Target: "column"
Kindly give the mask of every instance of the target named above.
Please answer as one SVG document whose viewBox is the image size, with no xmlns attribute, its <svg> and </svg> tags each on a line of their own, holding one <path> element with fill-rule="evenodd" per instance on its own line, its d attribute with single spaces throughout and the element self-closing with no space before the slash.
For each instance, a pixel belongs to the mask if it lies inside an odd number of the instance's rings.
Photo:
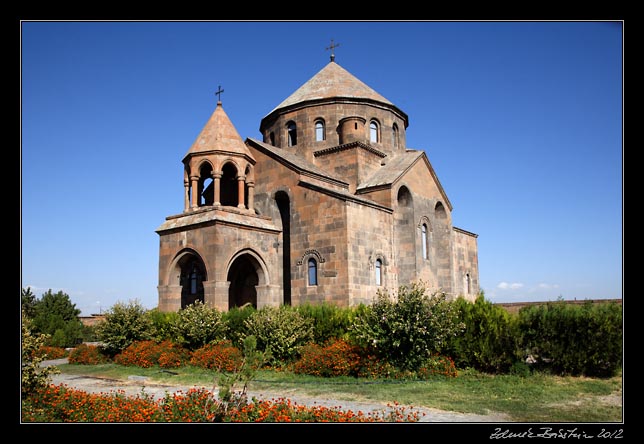
<svg viewBox="0 0 644 444">
<path fill-rule="evenodd" d="M 199 177 L 197 176 L 192 176 L 190 177 L 191 181 L 191 187 L 192 191 L 191 200 L 191 208 L 195 210 L 198 206 L 198 181 Z"/>
<path fill-rule="evenodd" d="M 184 179 L 184 212 L 188 212 L 190 205 L 189 198 L 189 194 L 190 184 L 188 178 Z"/>
<path fill-rule="evenodd" d="M 254 212 L 254 183 L 253 181 L 249 181 L 248 183 L 247 181 L 248 191 L 248 208 L 253 214 Z"/>
<path fill-rule="evenodd" d="M 245 183 L 245 176 L 241 175 L 237 177 L 238 183 L 238 202 L 239 202 L 237 207 L 241 209 L 245 209 L 244 187 Z"/>
<path fill-rule="evenodd" d="M 220 180 L 222 176 L 222 174 L 218 172 L 213 172 L 212 175 L 214 183 L 214 194 L 213 205 L 217 206 L 221 206 L 220 199 Z"/>
</svg>

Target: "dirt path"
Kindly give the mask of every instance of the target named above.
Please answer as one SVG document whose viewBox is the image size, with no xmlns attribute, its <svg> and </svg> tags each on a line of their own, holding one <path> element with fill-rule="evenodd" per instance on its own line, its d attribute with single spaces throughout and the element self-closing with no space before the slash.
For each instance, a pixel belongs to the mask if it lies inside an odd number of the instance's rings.
<svg viewBox="0 0 644 444">
<path fill-rule="evenodd" d="M 66 374 L 61 374 L 51 376 L 52 384 L 64 384 L 70 387 L 90 393 L 105 393 L 118 392 L 128 396 L 133 396 L 145 394 L 161 400 L 167 393 L 184 393 L 199 386 L 159 384 L 149 381 L 144 378 L 131 376 L 128 381 Z M 248 392 L 249 397 L 266 400 L 286 397 L 299 405 L 337 407 L 344 411 L 350 410 L 354 412 L 362 411 L 363 413 L 390 411 L 385 403 L 338 400 L 323 398 L 314 398 L 298 394 L 293 391 L 279 393 L 264 390 Z M 412 411 L 421 413 L 420 422 L 437 422 L 444 423 L 455 422 L 488 423 L 507 422 L 511 420 L 504 414 L 495 414 L 483 415 L 444 411 L 439 409 L 414 407 Z M 44 361 L 41 366 L 55 365 L 65 363 L 66 359 L 58 360 Z M 217 394 L 216 388 L 210 387 L 213 393 Z"/>
</svg>

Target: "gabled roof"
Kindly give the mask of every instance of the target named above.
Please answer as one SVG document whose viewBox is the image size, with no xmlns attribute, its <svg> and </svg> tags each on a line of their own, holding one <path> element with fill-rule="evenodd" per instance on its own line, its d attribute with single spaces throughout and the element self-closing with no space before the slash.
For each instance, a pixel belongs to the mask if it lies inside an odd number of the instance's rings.
<svg viewBox="0 0 644 444">
<path fill-rule="evenodd" d="M 422 151 L 408 150 L 406 152 L 397 154 L 391 158 L 389 162 L 388 162 L 362 183 L 358 184 L 356 191 L 358 191 L 369 188 L 392 184 L 397 179 L 409 169 L 413 164 L 423 153 Z"/>
<path fill-rule="evenodd" d="M 367 99 L 393 106 L 395 105 L 378 93 L 333 61 L 331 61 L 316 74 L 270 112 L 269 115 L 275 110 L 306 101 L 340 97 L 346 98 Z"/>
<path fill-rule="evenodd" d="M 217 151 L 224 152 L 233 153 L 246 156 L 253 160 L 252 155 L 246 146 L 243 140 L 222 107 L 221 102 L 218 102 L 216 108 L 196 139 L 188 151 L 187 155 Z"/>
<path fill-rule="evenodd" d="M 304 172 L 317 177 L 328 182 L 332 182 L 337 185 L 343 187 L 348 187 L 348 183 L 337 178 L 309 162 L 302 157 L 291 153 L 271 145 L 249 137 L 247 141 L 264 153 L 275 159 L 300 172 Z"/>
<path fill-rule="evenodd" d="M 362 183 L 357 185 L 356 194 L 362 194 L 367 193 L 373 189 L 377 189 L 381 187 L 389 187 L 399 180 L 418 160 L 423 159 L 441 194 L 445 203 L 451 211 L 453 209 L 452 205 L 424 151 L 418 150 L 407 149 L 405 153 L 401 153 L 396 155 L 370 177 Z"/>
<path fill-rule="evenodd" d="M 247 143 L 277 161 L 283 164 L 288 168 L 298 173 L 302 176 L 308 176 L 319 180 L 311 181 L 304 177 L 300 177 L 299 185 L 340 199 L 351 201 L 366 205 L 385 211 L 391 212 L 391 209 L 370 199 L 354 195 L 348 191 L 348 184 L 324 171 L 299 156 L 298 156 L 252 138 L 247 138 Z M 324 182 L 335 185 L 335 188 L 323 184 Z"/>
</svg>

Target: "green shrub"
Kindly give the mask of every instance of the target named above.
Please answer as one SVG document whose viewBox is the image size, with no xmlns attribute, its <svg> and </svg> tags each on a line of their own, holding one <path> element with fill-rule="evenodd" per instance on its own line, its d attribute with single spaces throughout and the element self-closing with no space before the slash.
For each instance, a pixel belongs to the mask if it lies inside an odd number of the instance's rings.
<svg viewBox="0 0 644 444">
<path fill-rule="evenodd" d="M 83 324 L 81 333 L 82 335 L 82 341 L 85 342 L 96 342 L 98 341 L 98 337 L 96 331 L 97 328 L 96 325 L 87 325 Z"/>
<path fill-rule="evenodd" d="M 511 366 L 508 372 L 512 375 L 523 377 L 529 377 L 532 372 L 531 367 L 525 361 L 521 360 L 516 360 Z"/>
<path fill-rule="evenodd" d="M 174 335 L 173 325 L 177 320 L 179 316 L 177 312 L 162 312 L 157 307 L 147 312 L 152 324 L 151 338 L 157 341 L 170 340 L 175 340 Z"/>
<path fill-rule="evenodd" d="M 223 321 L 221 312 L 215 308 L 210 308 L 199 301 L 180 310 L 177 317 L 172 324 L 172 336 L 176 342 L 182 345 L 190 350 L 194 350 L 207 344 L 219 340 L 224 339 L 226 330 L 226 325 Z"/>
<path fill-rule="evenodd" d="M 152 338 L 152 322 L 150 318 L 147 314 L 147 310 L 136 300 L 132 300 L 127 303 L 118 302 L 111 307 L 105 314 L 105 319 L 96 325 L 96 332 L 97 336 L 102 343 L 102 347 L 108 356 L 112 357 L 126 349 L 130 345 L 136 341 L 149 340 Z"/>
<path fill-rule="evenodd" d="M 59 373 L 59 369 L 54 366 L 48 366 L 41 368 L 42 361 L 48 358 L 42 351 L 48 338 L 45 334 L 32 332 L 32 320 L 27 317 L 23 311 L 21 314 L 21 393 L 24 398 L 48 386 L 51 381 L 51 375 Z"/>
<path fill-rule="evenodd" d="M 389 362 L 400 370 L 416 371 L 434 354 L 440 354 L 443 348 L 447 346 L 453 337 L 461 333 L 464 326 L 457 318 L 457 312 L 454 307 L 446 298 L 446 293 L 436 293 L 430 296 L 425 294 L 426 290 L 422 283 L 415 283 L 410 286 L 400 286 L 395 300 L 385 291 L 379 291 L 375 302 L 371 305 L 359 308 L 350 331 L 353 341 L 362 346 L 372 350 L 379 359 Z"/>
<path fill-rule="evenodd" d="M 308 303 L 295 307 L 298 312 L 303 316 L 312 320 L 313 330 L 313 341 L 317 344 L 322 345 L 326 344 L 329 340 L 346 338 L 348 333 L 348 329 L 351 324 L 351 316 L 353 309 L 346 307 L 340 307 L 325 302 L 321 304 L 312 304 Z"/>
<path fill-rule="evenodd" d="M 245 322 L 248 332 L 256 338 L 258 351 L 270 353 L 273 364 L 282 363 L 288 363 L 294 361 L 298 355 L 299 347 L 311 342 L 313 336 L 312 321 L 304 317 L 290 306 L 283 305 L 278 307 L 265 306 L 253 313 Z"/>
<path fill-rule="evenodd" d="M 106 363 L 109 361 L 108 357 L 103 354 L 100 347 L 93 345 L 81 344 L 73 349 L 69 355 L 68 362 L 73 364 L 92 365 L 96 365 Z"/>
<path fill-rule="evenodd" d="M 559 374 L 607 377 L 615 375 L 622 364 L 623 348 L 623 322 L 621 305 L 614 303 L 594 303 L 588 300 L 582 305 L 567 304 L 562 300 L 545 304 L 526 307 L 519 311 L 519 319 L 522 336 L 522 345 L 526 354 L 536 361 L 534 365 L 538 368 L 543 369 Z"/>
<path fill-rule="evenodd" d="M 471 367 L 483 372 L 498 373 L 505 373 L 520 356 L 518 340 L 519 335 L 517 317 L 509 313 L 501 307 L 493 304 L 480 295 L 473 303 L 458 297 L 453 303 L 458 313 L 458 318 L 465 326 L 464 332 L 453 338 L 446 352 L 453 358 L 457 366 L 461 368 Z"/>
<path fill-rule="evenodd" d="M 231 340 L 233 345 L 241 350 L 243 347 L 244 338 L 251 334 L 249 331 L 245 321 L 255 313 L 256 309 L 251 305 L 250 304 L 240 307 L 234 306 L 227 311 L 222 313 L 222 319 L 226 326 L 226 337 Z"/>
</svg>

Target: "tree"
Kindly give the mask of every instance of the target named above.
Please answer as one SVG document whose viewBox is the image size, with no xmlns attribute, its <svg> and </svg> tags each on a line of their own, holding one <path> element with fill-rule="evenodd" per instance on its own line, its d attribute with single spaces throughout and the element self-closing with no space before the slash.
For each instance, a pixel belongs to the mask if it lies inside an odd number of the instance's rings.
<svg viewBox="0 0 644 444">
<path fill-rule="evenodd" d="M 22 288 L 21 293 L 21 306 L 23 314 L 28 318 L 32 319 L 35 315 L 35 308 L 37 301 L 35 294 L 32 292 L 30 287 Z"/>
<path fill-rule="evenodd" d="M 69 347 L 75 345 L 82 340 L 82 324 L 78 317 L 81 312 L 71 301 L 68 295 L 60 290 L 54 294 L 50 288 L 40 299 L 36 301 L 34 308 L 33 327 L 34 332 L 49 335 L 49 346 Z"/>
</svg>

